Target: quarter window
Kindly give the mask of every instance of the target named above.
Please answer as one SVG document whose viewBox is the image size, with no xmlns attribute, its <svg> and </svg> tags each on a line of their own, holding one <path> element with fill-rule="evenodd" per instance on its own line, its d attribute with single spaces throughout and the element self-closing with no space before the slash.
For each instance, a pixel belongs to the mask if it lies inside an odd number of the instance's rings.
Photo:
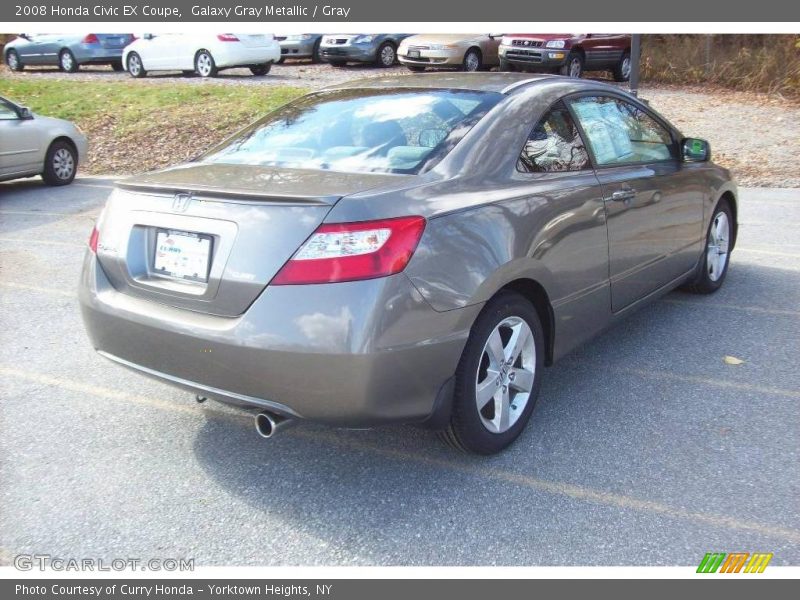
<svg viewBox="0 0 800 600">
<path fill-rule="evenodd" d="M 570 104 L 584 132 L 597 164 L 603 166 L 672 160 L 676 158 L 675 149 L 670 132 L 644 111 L 634 105 L 617 98 L 600 96 L 592 96 L 578 98 Z"/>
<path fill-rule="evenodd" d="M 517 166 L 519 171 L 528 173 L 543 172 L 576 171 L 589 167 L 589 159 L 585 145 L 569 112 L 563 102 L 559 102 L 546 114 L 534 128 L 526 142 L 518 161 Z"/>
</svg>

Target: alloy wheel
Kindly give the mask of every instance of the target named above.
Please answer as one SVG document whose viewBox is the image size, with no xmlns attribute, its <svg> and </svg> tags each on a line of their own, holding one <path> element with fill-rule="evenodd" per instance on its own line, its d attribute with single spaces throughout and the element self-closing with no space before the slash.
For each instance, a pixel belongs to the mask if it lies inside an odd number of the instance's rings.
<svg viewBox="0 0 800 600">
<path fill-rule="evenodd" d="M 7 64 L 10 69 L 16 71 L 19 67 L 19 58 L 16 52 L 10 51 L 7 56 Z"/>
<path fill-rule="evenodd" d="M 631 60 L 629 56 L 623 58 L 622 64 L 620 70 L 622 76 L 626 81 L 630 77 L 631 69 Z"/>
<path fill-rule="evenodd" d="M 569 76 L 575 78 L 579 78 L 581 75 L 581 63 L 580 58 L 574 57 L 570 62 L 569 72 Z"/>
<path fill-rule="evenodd" d="M 518 420 L 528 403 L 535 379 L 536 363 L 536 348 L 533 333 L 525 320 L 516 316 L 510 316 L 501 321 L 492 331 L 484 345 L 475 382 L 475 391 L 476 405 L 482 424 L 488 431 L 498 434 L 508 431 Z"/>
<path fill-rule="evenodd" d="M 70 52 L 65 51 L 61 55 L 61 66 L 63 70 L 68 72 L 72 70 L 73 66 L 73 58 Z"/>
<path fill-rule="evenodd" d="M 380 56 L 381 62 L 384 66 L 389 67 L 393 65 L 395 61 L 395 53 L 394 48 L 390 45 L 386 45 L 381 49 Z"/>
<path fill-rule="evenodd" d="M 718 281 L 724 272 L 727 264 L 729 252 L 730 226 L 726 212 L 718 212 L 715 216 L 709 232 L 709 236 L 707 246 L 707 253 L 706 266 L 709 278 L 713 282 Z"/>
<path fill-rule="evenodd" d="M 73 155 L 66 148 L 60 148 L 53 154 L 53 170 L 59 179 L 66 180 L 72 176 L 75 168 L 75 163 Z"/>
<path fill-rule="evenodd" d="M 141 62 L 137 54 L 132 54 L 128 60 L 128 69 L 130 73 L 134 76 L 138 76 L 141 70 L 142 66 Z"/>
<path fill-rule="evenodd" d="M 208 53 L 204 52 L 199 54 L 197 58 L 197 70 L 200 75 L 204 77 L 208 77 L 211 73 L 213 68 L 211 56 Z"/>
<path fill-rule="evenodd" d="M 477 71 L 480 66 L 480 60 L 478 56 L 475 52 L 471 51 L 467 55 L 465 59 L 465 70 L 471 72 Z"/>
</svg>

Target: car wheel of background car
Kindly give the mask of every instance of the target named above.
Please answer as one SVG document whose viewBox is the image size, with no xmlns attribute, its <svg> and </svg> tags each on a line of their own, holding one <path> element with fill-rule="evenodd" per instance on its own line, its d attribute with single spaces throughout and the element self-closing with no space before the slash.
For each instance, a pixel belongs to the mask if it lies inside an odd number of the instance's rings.
<svg viewBox="0 0 800 600">
<path fill-rule="evenodd" d="M 700 260 L 694 280 L 684 287 L 689 291 L 701 294 L 707 294 L 715 292 L 722 286 L 728 270 L 730 253 L 730 246 L 732 239 L 732 223 L 734 223 L 730 206 L 727 200 L 722 199 L 716 207 L 708 229 L 706 247 L 703 255 Z"/>
<path fill-rule="evenodd" d="M 123 67 L 122 61 L 116 61 L 111 63 L 111 67 L 115 72 L 119 72 L 124 70 L 124 65 Z"/>
<path fill-rule="evenodd" d="M 621 58 L 619 62 L 614 68 L 613 73 L 614 80 L 618 82 L 624 82 L 630 80 L 631 66 L 631 59 L 630 54 L 626 52 Z"/>
<path fill-rule="evenodd" d="M 25 68 L 18 54 L 15 50 L 11 49 L 6 54 L 6 59 L 5 61 L 10 70 L 15 71 L 21 71 Z"/>
<path fill-rule="evenodd" d="M 49 185 L 57 186 L 71 183 L 76 175 L 77 167 L 77 155 L 73 147 L 68 143 L 64 141 L 54 141 L 47 151 L 42 178 Z"/>
<path fill-rule="evenodd" d="M 346 61 L 330 61 L 330 65 L 333 67 L 337 68 L 341 68 L 346 66 Z"/>
<path fill-rule="evenodd" d="M 273 63 L 269 62 L 264 64 L 252 66 L 250 67 L 251 73 L 255 76 L 262 76 L 266 75 L 270 72 L 272 64 Z"/>
<path fill-rule="evenodd" d="M 379 48 L 377 54 L 377 66 L 387 68 L 393 66 L 396 60 L 396 51 L 394 45 L 390 42 L 384 42 Z"/>
<path fill-rule="evenodd" d="M 320 48 L 321 40 L 323 38 L 318 38 L 315 42 L 312 51 L 312 55 L 311 57 L 312 63 L 316 64 L 321 62 Z"/>
<path fill-rule="evenodd" d="M 66 72 L 72 73 L 77 71 L 79 67 L 78 63 L 73 54 L 69 49 L 65 49 L 60 52 L 59 58 L 59 65 L 61 69 Z"/>
<path fill-rule="evenodd" d="M 217 75 L 218 71 L 212 56 L 207 50 L 201 50 L 196 54 L 195 61 L 195 71 L 202 77 L 214 77 Z"/>
<path fill-rule="evenodd" d="M 410 65 L 406 65 L 406 66 L 410 71 L 415 72 L 424 72 L 426 68 L 426 67 L 422 66 Z"/>
<path fill-rule="evenodd" d="M 515 72 L 517 69 L 515 65 L 505 60 L 501 59 L 499 65 L 499 70 L 502 71 L 511 72 Z"/>
<path fill-rule="evenodd" d="M 471 47 L 465 54 L 462 67 L 464 71 L 471 72 L 479 71 L 482 66 L 482 59 L 480 50 Z"/>
<path fill-rule="evenodd" d="M 583 56 L 578 52 L 571 52 L 568 56 L 566 61 L 560 70 L 560 74 L 575 78 L 580 78 L 583 72 Z"/>
<path fill-rule="evenodd" d="M 517 438 L 530 418 L 538 395 L 544 362 L 544 333 L 536 311 L 532 304 L 519 294 L 511 292 L 501 292 L 486 305 L 473 326 L 456 372 L 453 405 L 450 425 L 440 435 L 445 441 L 459 450 L 481 454 L 492 454 L 501 451 Z"/>
<path fill-rule="evenodd" d="M 135 78 L 141 78 L 146 76 L 146 72 L 143 66 L 140 56 L 135 52 L 131 52 L 127 58 L 127 69 L 130 75 Z"/>
</svg>

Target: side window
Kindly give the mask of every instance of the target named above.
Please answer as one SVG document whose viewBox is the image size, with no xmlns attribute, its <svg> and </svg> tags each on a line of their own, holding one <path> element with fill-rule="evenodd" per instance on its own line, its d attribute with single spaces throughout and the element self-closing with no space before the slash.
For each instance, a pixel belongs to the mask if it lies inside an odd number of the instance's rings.
<svg viewBox="0 0 800 600">
<path fill-rule="evenodd" d="M 10 106 L 1 101 L 0 102 L 0 120 L 16 120 L 19 118 L 17 112 Z"/>
<path fill-rule="evenodd" d="M 542 172 L 577 171 L 589 167 L 589 159 L 585 145 L 569 112 L 563 102 L 558 102 L 540 121 L 534 128 L 524 146 L 517 163 L 517 170 L 527 173 Z"/>
<path fill-rule="evenodd" d="M 676 158 L 675 148 L 669 131 L 662 126 L 644 111 L 630 103 L 613 97 L 593 96 L 582 97 L 570 103 L 586 136 L 598 165 L 603 166 L 670 160 Z"/>
</svg>

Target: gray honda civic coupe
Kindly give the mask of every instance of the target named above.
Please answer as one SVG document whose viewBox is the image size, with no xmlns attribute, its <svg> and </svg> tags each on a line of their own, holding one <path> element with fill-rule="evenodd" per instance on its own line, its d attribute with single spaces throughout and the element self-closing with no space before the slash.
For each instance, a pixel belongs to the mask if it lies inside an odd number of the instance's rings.
<svg viewBox="0 0 800 600">
<path fill-rule="evenodd" d="M 479 454 L 497 453 L 513 442 L 531 419 L 545 367 L 643 305 L 680 286 L 698 293 L 712 293 L 724 282 L 737 233 L 737 190 L 729 172 L 711 162 L 708 142 L 686 137 L 645 103 L 609 84 L 551 76 L 507 73 L 439 73 L 360 80 L 311 93 L 271 113 L 189 163 L 118 182 L 90 237 L 80 285 L 81 312 L 92 343 L 102 357 L 195 394 L 253 410 L 257 430 L 265 438 L 302 419 L 342 427 L 369 427 L 391 423 L 413 423 L 437 430 L 455 448 Z"/>
</svg>

